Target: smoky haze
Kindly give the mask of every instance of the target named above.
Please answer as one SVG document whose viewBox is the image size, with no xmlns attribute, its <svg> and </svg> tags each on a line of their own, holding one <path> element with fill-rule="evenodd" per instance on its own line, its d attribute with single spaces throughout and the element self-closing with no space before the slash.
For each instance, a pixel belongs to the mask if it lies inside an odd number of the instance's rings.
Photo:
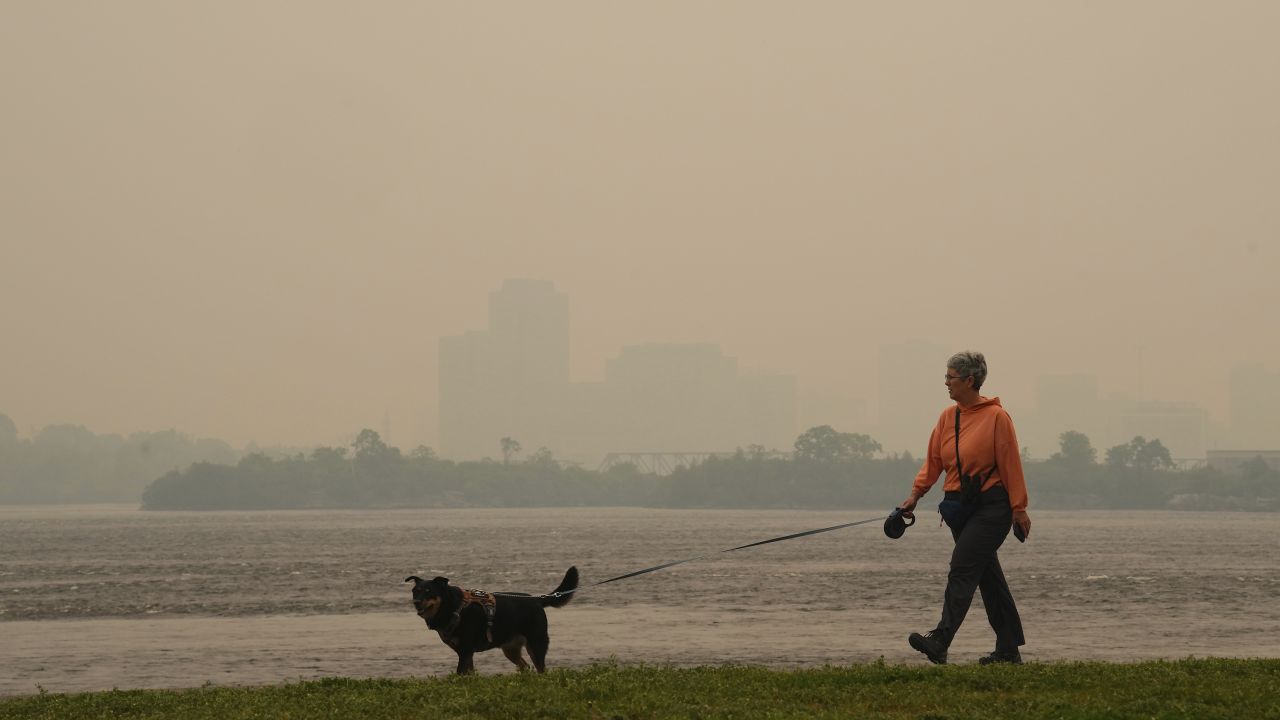
<svg viewBox="0 0 1280 720">
<path fill-rule="evenodd" d="M 1280 301 L 1280 84 L 1280 5 L 1269 2 L 1120 2 L 1116 3 L 418 3 L 6 3 L 0 10 L 0 327 L 4 351 L 0 407 L 26 434 L 50 423 L 79 423 L 101 433 L 167 428 L 235 443 L 311 445 L 346 441 L 360 426 L 381 429 L 395 445 L 438 444 L 439 340 L 487 328 L 487 296 L 509 278 L 545 278 L 569 298 L 569 379 L 597 383 L 625 345 L 712 342 L 742 367 L 796 377 L 796 425 L 875 431 L 892 350 L 919 341 L 941 349 L 935 368 L 915 380 L 937 403 L 919 418 L 920 445 L 947 396 L 939 378 L 947 353 L 968 347 L 985 351 L 992 369 L 986 394 L 1000 395 L 1043 455 L 1059 430 L 1036 400 L 1091 387 L 1096 396 L 1190 404 L 1208 418 L 1204 446 L 1264 445 L 1280 428 L 1268 406 L 1233 413 L 1232 399 L 1274 395 L 1280 342 L 1272 316 Z"/>
</svg>

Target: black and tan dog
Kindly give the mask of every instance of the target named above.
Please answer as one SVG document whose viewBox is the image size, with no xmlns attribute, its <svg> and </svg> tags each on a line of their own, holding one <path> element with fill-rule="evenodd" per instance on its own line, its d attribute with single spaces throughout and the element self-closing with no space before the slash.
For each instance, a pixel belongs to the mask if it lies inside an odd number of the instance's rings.
<svg viewBox="0 0 1280 720">
<path fill-rule="evenodd" d="M 448 578 L 437 577 L 429 581 L 411 575 L 404 582 L 414 581 L 413 602 L 416 612 L 458 655 L 457 673 L 474 672 L 473 655 L 499 646 L 506 657 L 522 671 L 529 667 L 520 653 L 525 646 L 537 672 L 545 672 L 545 660 L 549 645 L 548 626 L 545 607 L 563 607 L 571 600 L 578 585 L 578 570 L 571 566 L 560 584 L 550 595 L 535 596 L 519 593 L 491 593 L 474 590 L 466 590 L 449 584 Z"/>
</svg>

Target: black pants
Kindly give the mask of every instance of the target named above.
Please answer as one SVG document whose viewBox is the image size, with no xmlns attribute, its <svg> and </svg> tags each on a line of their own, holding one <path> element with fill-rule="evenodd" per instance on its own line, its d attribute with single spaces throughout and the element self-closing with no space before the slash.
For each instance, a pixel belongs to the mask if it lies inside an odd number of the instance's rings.
<svg viewBox="0 0 1280 720">
<path fill-rule="evenodd" d="M 976 589 L 980 590 L 989 622 L 996 634 L 996 651 L 1012 653 L 1025 643 L 1020 617 L 997 557 L 997 551 L 1011 530 L 1012 512 L 1007 493 L 1003 487 L 997 486 L 981 494 L 979 507 L 960 530 L 951 529 L 956 544 L 951 559 L 941 619 L 937 629 L 948 646 L 964 620 Z"/>
</svg>

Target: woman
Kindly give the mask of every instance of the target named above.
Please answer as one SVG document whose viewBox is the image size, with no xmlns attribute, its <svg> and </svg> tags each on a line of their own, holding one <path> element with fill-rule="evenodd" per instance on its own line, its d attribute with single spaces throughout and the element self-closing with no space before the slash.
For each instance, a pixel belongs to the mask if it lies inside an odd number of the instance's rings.
<svg viewBox="0 0 1280 720">
<path fill-rule="evenodd" d="M 979 392 L 987 376 L 987 364 L 982 353 L 966 351 L 955 354 L 947 361 L 945 382 L 954 405 L 943 410 L 931 434 L 925 463 L 916 477 L 910 494 L 900 507 L 909 514 L 945 470 L 944 502 L 939 506 L 955 540 L 940 621 L 934 631 L 910 634 L 908 643 L 936 664 L 945 664 L 948 649 L 971 604 L 975 588 L 981 592 L 988 619 L 996 634 L 995 651 L 979 660 L 981 664 L 1022 662 L 1019 649 L 1025 642 L 1018 612 L 997 558 L 997 551 L 1015 524 L 1025 539 L 1032 525 L 1026 511 L 1027 495 L 1018 442 L 1010 417 L 997 398 L 984 398 Z"/>
</svg>

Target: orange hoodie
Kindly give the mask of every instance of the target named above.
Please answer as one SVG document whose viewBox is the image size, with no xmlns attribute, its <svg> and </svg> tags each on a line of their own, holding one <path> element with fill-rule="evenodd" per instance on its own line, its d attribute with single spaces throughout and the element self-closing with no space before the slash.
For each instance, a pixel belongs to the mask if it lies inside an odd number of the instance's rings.
<svg viewBox="0 0 1280 720">
<path fill-rule="evenodd" d="M 960 408 L 960 460 L 966 475 L 985 477 L 992 472 L 982 487 L 983 491 L 1002 484 L 1009 495 L 1012 510 L 1026 510 L 1028 500 L 1019 447 L 1012 421 L 998 398 L 983 398 L 972 408 Z M 960 475 L 956 466 L 955 433 L 955 405 L 943 410 L 930 437 L 926 459 L 914 482 L 913 493 L 920 498 L 933 486 L 942 472 L 946 472 L 944 492 L 960 491 Z"/>
</svg>

